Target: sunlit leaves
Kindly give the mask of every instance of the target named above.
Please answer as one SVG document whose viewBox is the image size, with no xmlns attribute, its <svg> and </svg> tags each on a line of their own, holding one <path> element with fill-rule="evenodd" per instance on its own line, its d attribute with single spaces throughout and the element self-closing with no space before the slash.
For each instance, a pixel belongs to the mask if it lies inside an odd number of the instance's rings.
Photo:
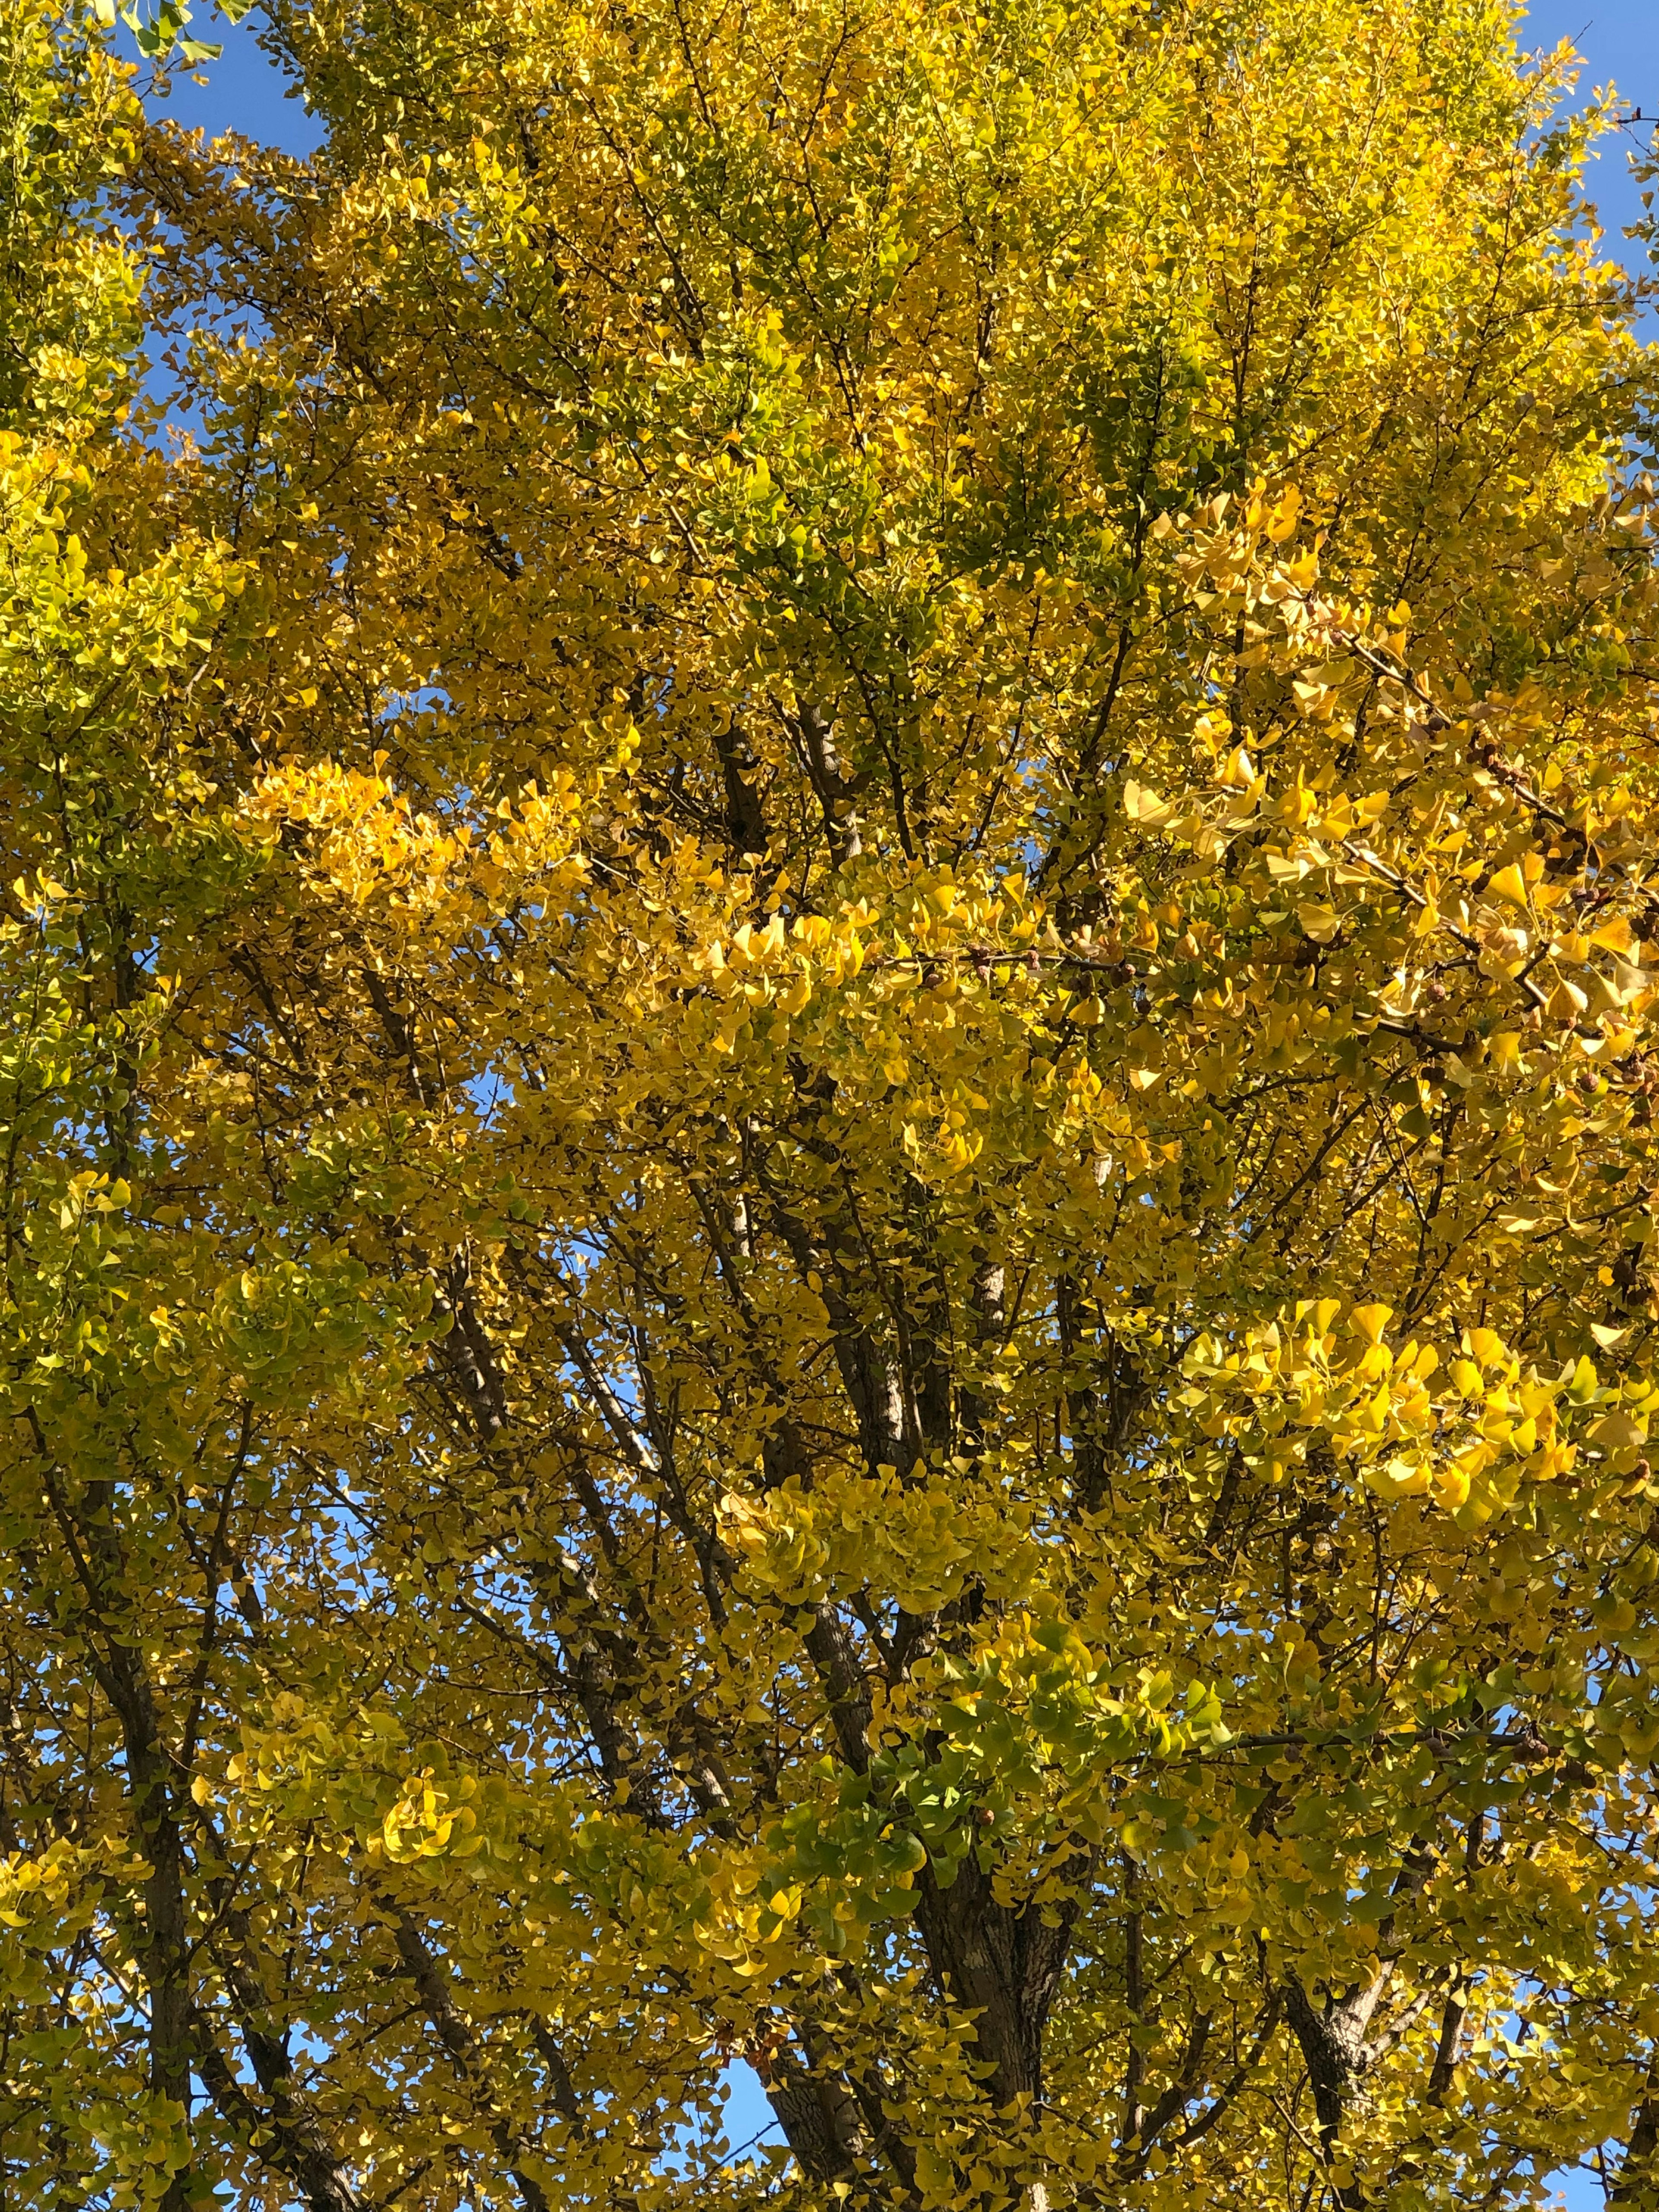
<svg viewBox="0 0 1659 2212">
<path fill-rule="evenodd" d="M 179 2212 L 219 2187 L 251 2206 L 1135 2206 L 1527 2203 L 1552 2165 L 1653 2136 L 1654 1371 L 1652 520 L 1624 470 L 1653 373 L 1571 221 L 1581 129 L 1552 125 L 1487 5 L 1019 8 L 377 6 L 271 10 L 329 145 L 312 165 L 143 125 L 97 44 L 15 22 L 0 476 L 6 1457 L 0 2142 L 44 2202 Z M 735 2058 L 759 2075 L 787 2146 L 739 2159 L 694 2142 Z M 191 434 L 167 447 L 136 389 L 138 274 Z"/>
</svg>

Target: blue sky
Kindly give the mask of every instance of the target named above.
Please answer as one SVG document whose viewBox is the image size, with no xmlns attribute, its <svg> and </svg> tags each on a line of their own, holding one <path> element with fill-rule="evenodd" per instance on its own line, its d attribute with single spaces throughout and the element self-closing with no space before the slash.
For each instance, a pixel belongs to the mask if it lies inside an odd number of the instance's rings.
<svg viewBox="0 0 1659 2212">
<path fill-rule="evenodd" d="M 191 27 L 195 36 L 224 41 L 223 57 L 205 69 L 206 86 L 185 81 L 175 84 L 170 111 L 187 127 L 204 127 L 210 134 L 231 128 L 299 154 L 311 149 L 318 136 L 299 100 L 284 99 L 284 81 L 256 45 L 258 14 L 232 27 L 202 7 Z M 1626 106 L 1659 115 L 1659 0 L 1536 0 L 1518 30 L 1524 48 L 1550 48 L 1568 39 L 1585 58 L 1579 90 L 1583 96 L 1613 82 Z M 1601 207 L 1609 248 L 1627 252 L 1619 231 L 1640 214 L 1636 188 L 1625 168 L 1628 137 L 1606 142 L 1590 177 L 1590 191 Z M 771 2117 L 758 2081 L 745 2066 L 733 2069 L 725 2131 L 735 2145 L 764 2128 Z M 1601 2212 L 1602 2191 L 1589 2177 L 1565 2178 L 1565 2201 L 1572 2212 Z"/>
<path fill-rule="evenodd" d="M 1536 0 L 1519 28 L 1520 41 L 1524 48 L 1552 48 L 1565 38 L 1585 58 L 1578 90 L 1583 96 L 1613 82 L 1623 106 L 1659 115 L 1659 0 Z M 1641 215 L 1637 188 L 1627 173 L 1625 157 L 1633 141 L 1633 133 L 1606 140 L 1592 167 L 1588 186 L 1601 208 L 1610 247 L 1626 251 L 1617 232 Z M 1640 132 L 1644 142 L 1653 138 L 1651 129 Z"/>
<path fill-rule="evenodd" d="M 186 76 L 175 79 L 170 100 L 155 112 L 170 114 L 187 128 L 204 128 L 210 136 L 231 129 L 299 155 L 312 150 L 320 136 L 298 98 L 284 98 L 288 82 L 257 46 L 259 10 L 234 25 L 228 23 L 212 6 L 196 2 L 188 29 L 189 36 L 222 43 L 222 55 L 197 73 L 208 80 L 204 86 Z M 124 30 L 121 37 L 130 53 L 133 51 Z"/>
</svg>

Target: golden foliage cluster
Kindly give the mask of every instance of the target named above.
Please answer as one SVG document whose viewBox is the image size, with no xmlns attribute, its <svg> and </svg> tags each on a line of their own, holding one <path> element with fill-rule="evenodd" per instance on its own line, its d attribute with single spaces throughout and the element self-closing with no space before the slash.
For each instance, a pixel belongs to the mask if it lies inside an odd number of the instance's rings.
<svg viewBox="0 0 1659 2212">
<path fill-rule="evenodd" d="M 1539 2203 L 1553 2170 L 1599 2160 L 1615 2203 L 1659 2202 L 1656 1277 L 1659 824 L 1650 357 L 1577 195 L 1589 126 L 1557 112 L 1565 63 L 1524 68 L 1495 0 L 273 0 L 265 32 L 325 129 L 309 161 L 147 120 L 94 16 L 0 1 L 1 1357 L 0 2197 L 46 2212 L 479 2208 L 1379 2208 Z M 770 2099 L 768 2140 L 728 2143 L 719 2115 L 737 2061 Z"/>
</svg>

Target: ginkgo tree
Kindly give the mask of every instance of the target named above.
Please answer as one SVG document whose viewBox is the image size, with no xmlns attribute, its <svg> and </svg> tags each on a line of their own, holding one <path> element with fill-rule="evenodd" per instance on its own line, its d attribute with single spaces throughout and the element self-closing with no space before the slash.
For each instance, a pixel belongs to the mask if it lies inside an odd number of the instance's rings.
<svg viewBox="0 0 1659 2212">
<path fill-rule="evenodd" d="M 1659 580 L 1643 459 L 1656 368 L 1578 191 L 1589 132 L 1494 0 L 270 0 L 263 30 L 323 131 L 307 161 L 154 121 L 94 9 L 0 4 L 0 816 L 4 832 L 0 1516 L 0 2202 L 54 2212 L 946 2208 L 1525 2207 L 1577 2163 L 1623 2208 L 1659 2205 L 1659 1547 L 1654 1095 L 1659 1091 Z M 776 2127 L 754 2145 L 720 2132 L 734 2063 L 759 2076 Z"/>
</svg>

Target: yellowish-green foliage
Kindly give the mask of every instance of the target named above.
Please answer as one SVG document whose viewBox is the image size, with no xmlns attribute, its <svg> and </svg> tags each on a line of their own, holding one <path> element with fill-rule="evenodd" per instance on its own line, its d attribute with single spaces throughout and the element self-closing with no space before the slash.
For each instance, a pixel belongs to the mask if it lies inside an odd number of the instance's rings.
<svg viewBox="0 0 1659 2212">
<path fill-rule="evenodd" d="M 58 2212 L 750 2209 L 1144 2212 L 1530 2205 L 1553 2169 L 1601 2154 L 1614 2203 L 1659 2204 L 1659 1611 L 1653 1095 L 1659 1087 L 1659 593 L 1638 456 L 1656 375 L 1574 196 L 1579 148 L 1489 0 L 273 0 L 270 30 L 327 131 L 310 163 L 147 123 L 94 21 L 0 0 L 1 1241 L 0 2204 Z M 721 2081 L 742 2059 L 768 2089 L 776 2147 L 720 2142 Z M 140 375 L 140 343 L 173 374 L 186 434 L 164 438 Z"/>
</svg>

